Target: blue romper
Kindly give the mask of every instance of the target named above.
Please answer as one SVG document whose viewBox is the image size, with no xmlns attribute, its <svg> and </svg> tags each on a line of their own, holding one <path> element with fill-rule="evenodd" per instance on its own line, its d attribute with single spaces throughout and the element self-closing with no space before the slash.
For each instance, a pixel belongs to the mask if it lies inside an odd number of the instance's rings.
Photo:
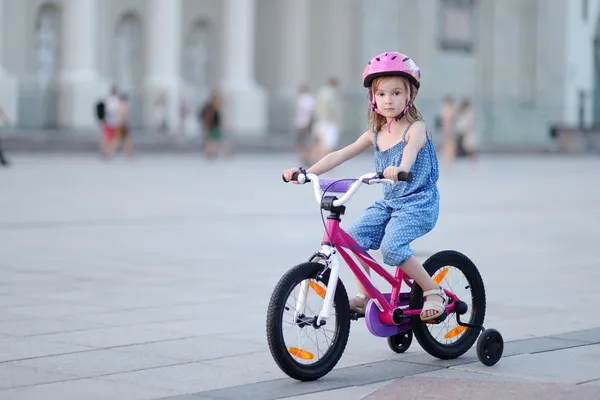
<svg viewBox="0 0 600 400">
<path fill-rule="evenodd" d="M 359 245 L 368 250 L 375 250 L 381 247 L 384 263 L 391 266 L 398 266 L 406 261 L 414 253 L 410 246 L 411 242 L 431 231 L 434 227 L 437 221 L 439 213 L 439 192 L 437 186 L 439 174 L 437 155 L 432 141 L 427 134 L 427 142 L 419 152 L 411 171 L 413 175 L 413 181 L 409 183 L 403 182 L 398 182 L 394 184 L 383 184 L 384 199 L 378 201 L 371 205 L 347 232 Z M 389 166 L 399 166 L 402 158 L 402 153 L 406 145 L 405 137 L 411 123 L 403 133 L 402 140 L 392 147 L 384 151 L 379 151 L 377 145 L 377 132 L 374 133 L 374 147 L 376 171 L 381 172 Z"/>
</svg>

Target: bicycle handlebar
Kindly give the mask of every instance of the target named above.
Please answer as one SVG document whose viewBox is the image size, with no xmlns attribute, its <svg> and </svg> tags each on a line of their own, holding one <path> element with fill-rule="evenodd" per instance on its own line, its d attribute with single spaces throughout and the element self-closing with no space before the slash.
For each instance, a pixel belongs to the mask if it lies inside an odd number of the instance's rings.
<svg viewBox="0 0 600 400">
<path fill-rule="evenodd" d="M 345 204 L 356 192 L 362 183 L 369 185 L 380 183 L 394 184 L 395 182 L 389 179 L 385 179 L 382 172 L 371 173 L 360 176 L 340 199 L 334 201 L 333 206 L 337 207 Z M 310 182 L 313 182 L 315 196 L 317 203 L 321 204 L 322 194 L 318 176 L 312 173 L 294 172 L 291 180 L 302 184 Z M 411 182 L 413 178 L 412 172 L 406 172 L 400 171 L 397 177 L 398 181 Z M 284 176 L 282 179 L 287 183 Z"/>
</svg>

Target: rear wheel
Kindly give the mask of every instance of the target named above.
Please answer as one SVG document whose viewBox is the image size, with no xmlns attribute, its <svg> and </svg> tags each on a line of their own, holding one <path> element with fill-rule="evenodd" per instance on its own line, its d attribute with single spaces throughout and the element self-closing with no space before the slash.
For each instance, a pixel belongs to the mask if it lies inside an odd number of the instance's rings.
<svg viewBox="0 0 600 400">
<path fill-rule="evenodd" d="M 466 313 L 460 316 L 462 322 L 466 322 L 482 327 L 485 317 L 486 301 L 485 288 L 481 277 L 475 265 L 467 256 L 455 251 L 443 251 L 433 255 L 424 263 L 424 267 L 437 284 L 455 294 L 467 305 Z M 458 325 L 455 313 L 451 313 L 444 321 L 438 324 L 432 324 L 421 321 L 419 314 L 411 317 L 413 333 L 422 348 L 431 355 L 440 359 L 451 359 L 459 357 L 470 349 L 477 339 L 481 330 L 480 328 L 469 328 Z M 410 296 L 410 309 L 421 309 L 423 305 L 422 289 L 416 283 L 412 288 Z"/>
<path fill-rule="evenodd" d="M 272 356 L 282 371 L 292 378 L 303 381 L 309 381 L 319 379 L 333 369 L 343 354 L 349 337 L 350 321 L 348 296 L 342 281 L 338 280 L 331 314 L 324 326 L 317 326 L 316 321 L 324 301 L 330 270 L 325 270 L 324 264 L 308 262 L 298 265 L 287 272 L 279 281 L 271 297 L 267 314 L 267 339 Z M 296 310 L 297 301 L 301 293 L 301 282 L 308 282 L 307 298 L 304 309 Z"/>
</svg>

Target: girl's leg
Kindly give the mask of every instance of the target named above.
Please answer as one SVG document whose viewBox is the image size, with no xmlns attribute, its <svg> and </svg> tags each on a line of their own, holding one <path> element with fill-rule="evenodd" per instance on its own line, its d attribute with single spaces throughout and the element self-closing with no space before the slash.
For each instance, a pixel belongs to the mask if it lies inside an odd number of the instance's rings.
<svg viewBox="0 0 600 400">
<path fill-rule="evenodd" d="M 368 300 L 368 294 L 363 286 L 359 280 L 355 276 L 355 280 L 357 285 L 359 295 L 355 296 L 356 297 L 350 299 L 350 309 L 353 311 L 357 311 L 364 312 L 364 309 Z M 365 271 L 366 275 L 370 277 L 370 268 L 368 264 L 361 259 L 358 259 L 359 263 Z"/>
<path fill-rule="evenodd" d="M 421 263 L 413 256 L 412 256 L 402 264 L 400 266 L 406 274 L 407 274 L 421 287 L 424 292 L 430 290 L 438 289 L 439 286 L 434 283 L 432 278 L 426 271 Z M 422 313 L 422 318 L 428 318 L 438 313 L 436 309 L 424 309 Z M 443 302 L 443 298 L 438 295 L 434 295 L 430 296 L 427 296 L 426 301 L 434 301 Z"/>
<path fill-rule="evenodd" d="M 368 264 L 361 259 L 359 259 L 359 263 L 365 271 L 366 275 L 370 277 L 370 268 Z M 368 295 L 365 289 L 359 280 L 355 277 L 358 289 L 358 292 L 364 295 Z"/>
</svg>

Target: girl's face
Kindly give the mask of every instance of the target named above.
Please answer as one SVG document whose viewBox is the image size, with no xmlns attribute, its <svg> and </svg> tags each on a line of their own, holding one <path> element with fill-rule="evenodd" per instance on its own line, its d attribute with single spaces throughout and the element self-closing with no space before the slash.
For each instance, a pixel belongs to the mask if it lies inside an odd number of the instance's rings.
<svg viewBox="0 0 600 400">
<path fill-rule="evenodd" d="M 409 86 L 404 78 L 400 77 L 385 77 L 380 80 L 375 82 L 374 91 L 377 108 L 382 115 L 388 118 L 393 118 L 400 114 L 407 104 L 410 99 L 410 95 Z"/>
</svg>

